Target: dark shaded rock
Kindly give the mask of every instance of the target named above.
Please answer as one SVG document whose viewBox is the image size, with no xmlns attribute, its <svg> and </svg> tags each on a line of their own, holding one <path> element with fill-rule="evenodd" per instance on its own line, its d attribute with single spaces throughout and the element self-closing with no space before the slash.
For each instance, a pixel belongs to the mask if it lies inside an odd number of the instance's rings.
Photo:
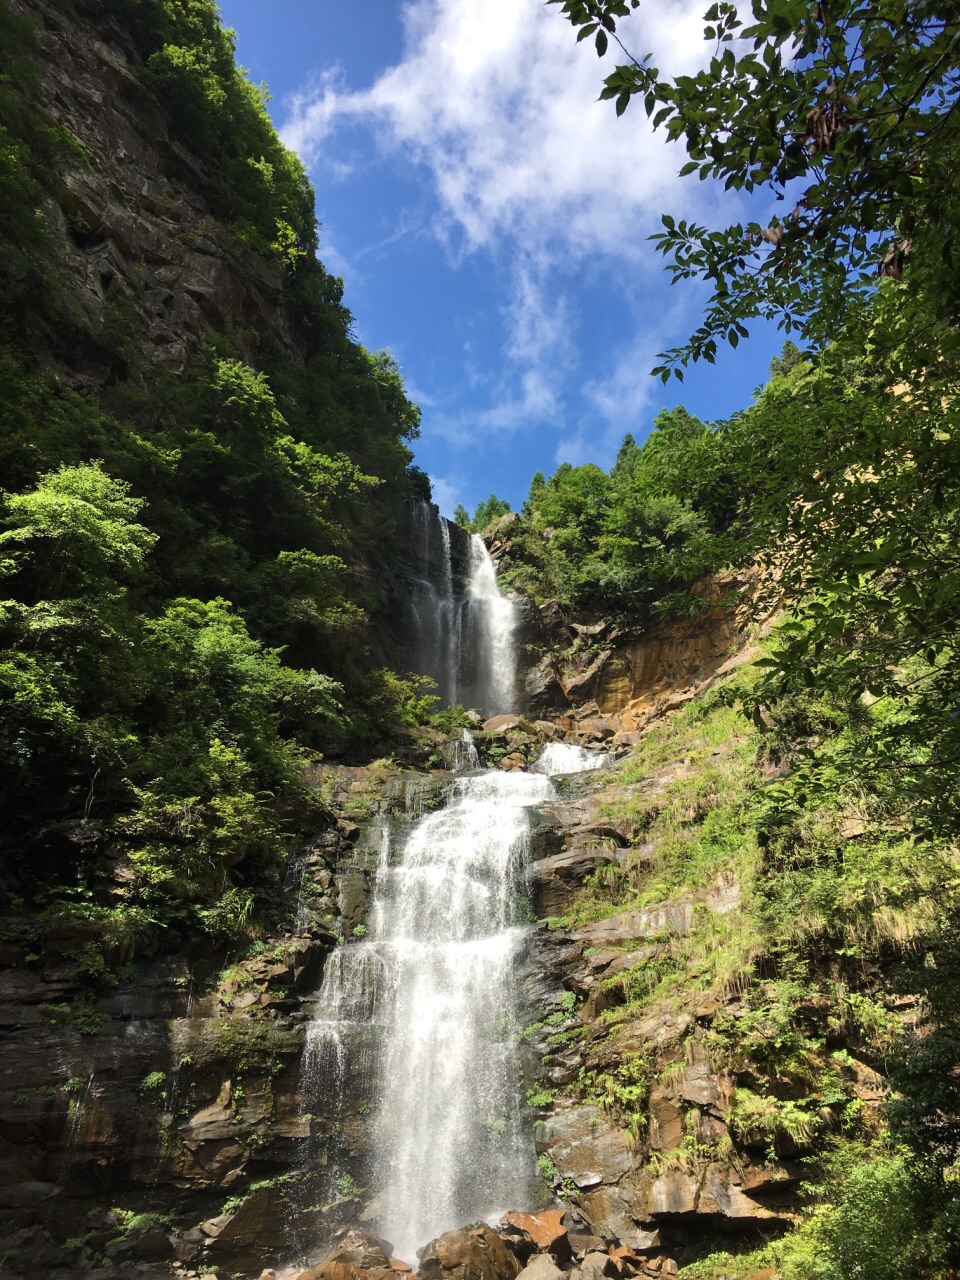
<svg viewBox="0 0 960 1280">
<path fill-rule="evenodd" d="M 514 1224 L 511 1219 L 517 1216 L 521 1218 L 528 1215 L 520 1215 L 506 1214 L 500 1221 L 496 1229 L 498 1233 L 523 1266 L 536 1251 L 537 1247 L 531 1235 L 521 1227 Z"/>
<path fill-rule="evenodd" d="M 609 845 L 583 845 L 559 854 L 544 858 L 530 864 L 528 874 L 535 910 L 539 916 L 546 917 L 562 915 L 589 875 L 601 864 L 611 860 L 611 850 Z"/>
<path fill-rule="evenodd" d="M 283 1220 L 284 1204 L 281 1188 L 267 1186 L 251 1193 L 233 1214 L 222 1216 L 228 1219 L 210 1241 L 206 1255 L 215 1266 L 224 1266 L 233 1271 L 260 1271 L 265 1258 L 276 1258 L 284 1246 L 276 1227 Z"/>
<path fill-rule="evenodd" d="M 605 1248 L 604 1240 L 598 1236 L 582 1233 L 570 1232 L 569 1239 L 575 1259 L 582 1259 L 588 1252 L 601 1251 Z"/>
<path fill-rule="evenodd" d="M 348 871 L 338 876 L 339 900 L 339 907 L 345 931 L 348 935 L 366 919 L 368 903 L 368 884 L 364 874 L 356 871 Z"/>
</svg>

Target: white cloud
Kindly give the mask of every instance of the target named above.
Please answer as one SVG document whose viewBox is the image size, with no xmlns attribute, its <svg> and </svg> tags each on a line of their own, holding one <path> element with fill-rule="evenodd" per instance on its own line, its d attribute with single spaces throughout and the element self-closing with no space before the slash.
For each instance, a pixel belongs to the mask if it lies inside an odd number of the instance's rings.
<svg viewBox="0 0 960 1280">
<path fill-rule="evenodd" d="M 528 253 L 552 261 L 560 252 L 584 259 L 601 252 L 644 259 L 651 255 L 645 241 L 682 157 L 647 128 L 639 103 L 617 122 L 611 103 L 596 101 L 603 73 L 613 68 L 612 56 L 598 62 L 556 10 L 534 0 L 414 0 L 405 8 L 405 54 L 367 89 L 350 90 L 333 70 L 295 98 L 283 136 L 309 163 L 341 164 L 329 139 L 340 122 L 369 122 L 380 144 L 428 168 L 442 209 L 438 233 L 462 238 L 467 249 L 500 247 L 505 237 L 520 240 Z M 665 0 L 652 15 L 637 14 L 622 28 L 630 41 L 675 71 L 692 69 L 704 56 L 699 0 Z"/>
<path fill-rule="evenodd" d="M 609 355 L 609 370 L 597 369 L 586 383 L 578 369 L 579 317 L 567 301 L 581 285 L 599 282 L 623 299 L 641 274 L 650 282 L 663 264 L 647 239 L 672 200 L 683 153 L 652 133 L 639 101 L 618 121 L 612 103 L 597 101 L 602 79 L 616 64 L 612 54 L 601 62 L 555 9 L 537 0 L 409 0 L 404 9 L 404 53 L 366 89 L 349 88 L 335 68 L 293 99 L 283 137 L 310 165 L 336 178 L 343 170 L 340 127 L 366 126 L 379 147 L 427 171 L 438 209 L 428 227 L 446 247 L 452 262 L 478 251 L 488 252 L 509 281 L 504 307 L 503 365 L 495 376 L 473 377 L 469 352 L 464 380 L 486 395 L 487 405 L 468 415 L 433 409 L 429 431 L 457 445 L 478 444 L 486 431 L 508 432 L 533 426 L 569 428 L 566 390 L 578 388 L 594 421 L 566 433 L 558 448 L 560 459 L 576 461 L 608 454 L 624 431 L 635 425 L 654 388 L 648 372 L 657 350 L 676 339 L 677 314 L 636 316 L 636 335 L 626 333 Z M 651 52 L 663 72 L 692 71 L 710 52 L 702 38 L 703 0 L 662 0 L 635 13 L 620 30 L 634 53 Z M 706 184 L 684 185 L 683 206 L 688 217 L 716 205 L 719 195 Z"/>
<path fill-rule="evenodd" d="M 440 509 L 441 513 L 449 519 L 453 519 L 453 512 L 461 497 L 462 482 L 459 477 L 445 477 L 431 476 L 432 498 Z"/>
</svg>

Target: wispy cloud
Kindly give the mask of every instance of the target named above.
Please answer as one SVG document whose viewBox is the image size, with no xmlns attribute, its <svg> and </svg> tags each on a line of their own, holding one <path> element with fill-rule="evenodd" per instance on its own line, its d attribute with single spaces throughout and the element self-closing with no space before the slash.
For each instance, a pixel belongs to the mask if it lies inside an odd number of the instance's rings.
<svg viewBox="0 0 960 1280">
<path fill-rule="evenodd" d="M 441 513 L 451 519 L 454 511 L 461 499 L 462 479 L 456 476 L 439 476 L 433 475 L 431 479 L 433 500 L 440 509 Z"/>
<path fill-rule="evenodd" d="M 467 421 L 464 415 L 431 414 L 431 431 L 463 444 L 475 437 L 477 424 L 500 432 L 538 423 L 564 429 L 561 382 L 580 388 L 609 435 L 642 410 L 651 391 L 647 370 L 666 337 L 667 318 L 659 318 L 656 337 L 649 341 L 649 317 L 638 316 L 636 333 L 625 333 L 602 369 L 585 385 L 577 367 L 576 317 L 566 298 L 574 285 L 604 277 L 615 292 L 626 275 L 651 277 L 661 266 L 647 239 L 673 198 L 682 155 L 649 129 L 639 105 L 618 122 L 611 103 L 596 100 L 602 75 L 614 65 L 592 57 L 557 11 L 535 0 L 412 0 L 404 7 L 404 56 L 366 88 L 350 88 L 334 68 L 292 100 L 283 136 L 313 167 L 337 173 L 340 127 L 367 125 L 378 146 L 427 172 L 437 205 L 430 226 L 453 260 L 482 251 L 494 258 L 508 281 L 501 375 L 486 386 L 487 405 Z M 700 17 L 704 0 L 664 0 L 635 14 L 623 30 L 638 52 L 652 51 L 660 67 L 673 73 L 691 70 L 706 57 Z M 717 194 L 697 184 L 684 190 L 684 210 L 697 214 L 697 201 L 716 202 Z M 573 454 L 588 446 L 587 434 L 573 430 L 560 446 Z"/>
<path fill-rule="evenodd" d="M 572 252 L 581 258 L 599 252 L 648 256 L 643 240 L 675 179 L 679 155 L 640 123 L 640 111 L 617 123 L 611 103 L 597 100 L 602 65 L 574 41 L 572 29 L 554 10 L 532 0 L 415 0 L 405 7 L 405 51 L 402 60 L 365 89 L 349 89 L 334 69 L 293 99 L 283 138 L 311 163 L 341 164 L 330 137 L 340 123 L 365 121 L 374 126 L 379 145 L 401 153 L 431 171 L 446 233 L 460 232 L 470 247 L 498 248 L 508 236 L 545 258 Z M 676 70 L 690 69 L 702 59 L 701 0 L 667 0 L 642 21 L 634 19 L 630 38 Z"/>
</svg>

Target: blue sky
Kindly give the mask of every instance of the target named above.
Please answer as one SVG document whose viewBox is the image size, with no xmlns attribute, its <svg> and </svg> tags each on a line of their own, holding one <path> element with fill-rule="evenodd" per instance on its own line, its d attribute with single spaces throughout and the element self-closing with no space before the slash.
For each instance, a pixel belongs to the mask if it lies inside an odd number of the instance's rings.
<svg viewBox="0 0 960 1280">
<path fill-rule="evenodd" d="M 415 460 L 433 478 L 435 498 L 447 515 L 459 501 L 471 509 L 493 491 L 519 506 L 535 470 L 550 472 L 562 461 L 610 464 L 626 431 L 642 440 L 660 409 L 682 403 L 706 420 L 719 418 L 746 404 L 783 339 L 774 330 L 758 328 L 747 343 L 665 387 L 648 375 L 659 351 L 682 340 L 697 322 L 703 295 L 695 287 L 672 287 L 647 237 L 658 228 L 661 211 L 715 222 L 745 215 L 743 203 L 709 184 L 675 178 L 686 155 L 651 133 L 638 103 L 617 121 L 612 104 L 596 100 L 613 58 L 600 59 L 543 0 L 354 0 L 219 0 L 224 22 L 236 30 L 239 61 L 274 94 L 271 109 L 281 135 L 304 158 L 316 188 L 323 262 L 343 278 L 357 337 L 370 348 L 387 347 L 400 361 L 409 392 L 424 411 Z M 704 55 L 700 17 L 707 0 L 662 0 L 639 11 L 622 30 L 634 52 L 651 50 L 663 71 L 690 71 Z"/>
</svg>

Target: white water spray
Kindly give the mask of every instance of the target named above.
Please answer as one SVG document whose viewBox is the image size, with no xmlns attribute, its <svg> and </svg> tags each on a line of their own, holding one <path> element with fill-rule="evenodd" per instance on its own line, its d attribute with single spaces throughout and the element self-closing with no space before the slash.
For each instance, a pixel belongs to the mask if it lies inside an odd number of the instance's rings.
<svg viewBox="0 0 960 1280">
<path fill-rule="evenodd" d="M 473 535 L 471 545 L 471 565 L 465 613 L 468 620 L 468 636 L 462 648 L 469 651 L 469 660 L 473 668 L 473 680 L 468 686 L 471 697 L 463 699 L 466 705 L 476 705 L 487 716 L 514 710 L 516 671 L 514 633 L 516 621 L 514 604 L 509 598 L 501 595 L 494 563 L 481 537 Z"/>
<path fill-rule="evenodd" d="M 517 899 L 526 859 L 529 825 L 528 807 L 551 796 L 553 787 L 545 775 L 489 772 L 459 779 L 449 806 L 417 822 L 394 859 L 383 864 L 377 879 L 370 944 L 387 957 L 388 985 L 382 996 L 383 1045 L 374 1136 L 382 1209 L 379 1226 L 403 1258 L 414 1262 L 416 1248 L 446 1229 L 532 1200 L 534 1174 L 532 1149 L 524 1134 L 516 1068 L 518 1024 L 515 966 L 526 933 Z"/>
<path fill-rule="evenodd" d="M 560 743 L 548 743 L 543 749 L 533 767 L 535 771 L 553 776 L 580 773 L 601 768 L 608 757 L 606 752 L 593 751 L 575 745 Z"/>
<path fill-rule="evenodd" d="M 521 892 L 526 867 L 532 807 L 556 798 L 550 772 L 573 772 L 579 760 L 571 749 L 546 750 L 534 773 L 487 771 L 457 778 L 447 807 L 419 817 L 395 846 L 384 834 L 366 938 L 344 944 L 332 955 L 308 1033 L 305 1070 L 311 1107 L 324 1102 L 336 1117 L 340 1105 L 330 1094 L 348 1089 L 375 1102 L 369 1188 L 376 1208 L 372 1225 L 394 1243 L 396 1255 L 415 1264 L 417 1247 L 461 1223 L 498 1217 L 505 1209 L 536 1203 L 536 1171 L 533 1144 L 525 1127 L 517 1068 L 519 1031 L 527 1015 L 520 1005 L 516 970 L 528 932 Z M 471 749 L 464 764 L 476 763 Z"/>
</svg>

